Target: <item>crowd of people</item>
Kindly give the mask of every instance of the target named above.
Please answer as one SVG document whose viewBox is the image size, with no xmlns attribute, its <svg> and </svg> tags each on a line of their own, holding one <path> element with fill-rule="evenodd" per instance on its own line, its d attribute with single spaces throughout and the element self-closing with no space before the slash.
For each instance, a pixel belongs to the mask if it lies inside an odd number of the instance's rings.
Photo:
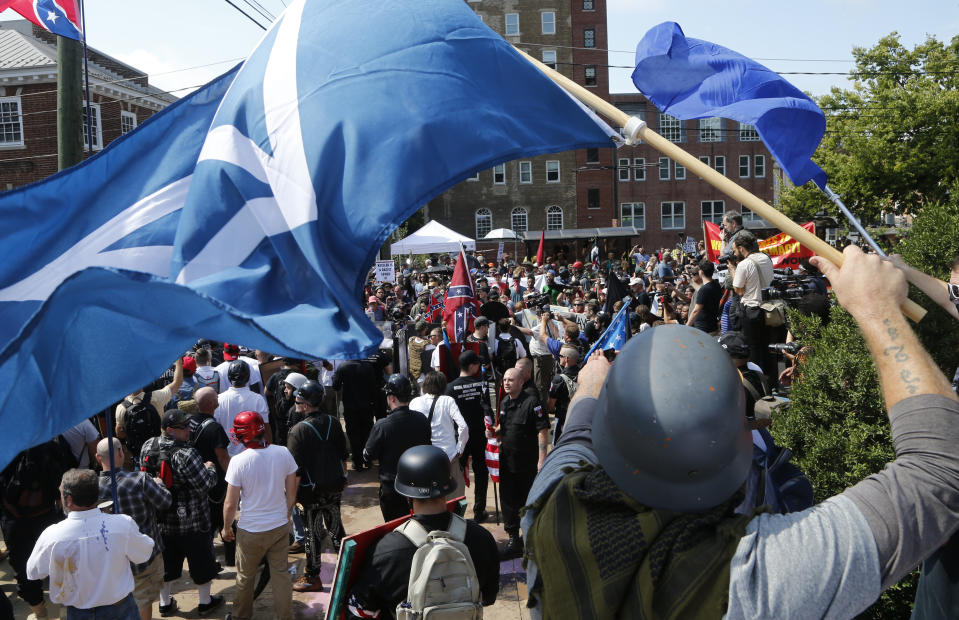
<svg viewBox="0 0 959 620">
<path fill-rule="evenodd" d="M 170 587 L 187 565 L 202 616 L 226 604 L 210 587 L 223 566 L 236 566 L 236 587 L 230 614 L 237 620 L 252 618 L 256 577 L 264 564 L 270 573 L 275 618 L 290 619 L 292 593 L 321 591 L 321 554 L 327 539 L 335 551 L 349 532 L 340 511 L 350 472 L 376 468 L 383 522 L 413 515 L 406 525 L 382 538 L 367 555 L 347 599 L 349 618 L 414 617 L 432 600 L 470 617 L 497 599 L 500 561 L 525 558 L 533 617 L 764 617 L 772 615 L 851 617 L 950 538 L 959 512 L 959 444 L 952 418 L 959 410 L 955 392 L 916 341 L 898 309 L 906 291 L 902 272 L 892 263 L 848 247 L 842 269 L 817 259 L 805 266 L 806 293 L 826 297 L 826 275 L 839 302 L 857 319 L 877 361 L 898 459 L 882 473 L 814 507 L 812 487 L 766 430 L 771 420 L 761 412 L 773 388 L 787 389 L 804 352 L 784 362 L 767 346 L 790 338 L 764 303 L 776 273 L 737 213 L 724 217 L 725 243 L 718 266 L 707 259 L 704 246 L 615 253 L 547 257 L 542 264 L 465 254 L 479 309 L 463 342 L 450 342 L 441 316 L 453 258 L 445 255 L 401 270 L 396 284 L 370 282 L 364 293 L 368 316 L 384 328 L 384 347 L 366 359 L 341 361 L 284 358 L 202 339 L 154 383 L 125 397 L 112 409 L 18 455 L 0 475 L 3 504 L 2 527 L 18 590 L 37 618 L 47 618 L 42 579 L 49 577 L 50 597 L 79 619 L 89 609 L 118 618 L 174 615 L 180 609 Z M 612 350 L 589 353 L 625 304 L 630 339 Z M 499 549 L 488 529 L 490 479 L 508 539 Z M 462 495 L 472 473 L 471 520 L 449 512 L 445 500 Z M 422 581 L 433 571 L 448 571 L 444 603 Z M 287 570 L 289 554 L 305 552 L 304 571 L 295 580 Z M 455 570 L 429 553 L 436 545 L 460 562 Z"/>
</svg>

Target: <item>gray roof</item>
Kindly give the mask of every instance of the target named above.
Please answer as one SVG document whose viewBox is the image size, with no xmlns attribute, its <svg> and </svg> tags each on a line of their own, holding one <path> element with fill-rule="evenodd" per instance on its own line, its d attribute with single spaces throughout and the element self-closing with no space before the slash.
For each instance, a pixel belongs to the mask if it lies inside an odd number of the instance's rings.
<svg viewBox="0 0 959 620">
<path fill-rule="evenodd" d="M 14 69 L 50 66 L 55 68 L 56 62 L 56 49 L 16 30 L 0 29 L 0 69 Z"/>
</svg>

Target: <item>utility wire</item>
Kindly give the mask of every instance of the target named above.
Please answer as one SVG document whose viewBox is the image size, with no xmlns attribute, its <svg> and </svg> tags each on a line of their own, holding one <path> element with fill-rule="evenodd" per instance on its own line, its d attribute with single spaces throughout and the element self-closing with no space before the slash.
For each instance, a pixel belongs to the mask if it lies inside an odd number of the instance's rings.
<svg viewBox="0 0 959 620">
<path fill-rule="evenodd" d="M 232 7 L 242 14 L 259 27 L 264 30 L 268 29 L 267 28 L 231 0 L 224 0 Z"/>
</svg>

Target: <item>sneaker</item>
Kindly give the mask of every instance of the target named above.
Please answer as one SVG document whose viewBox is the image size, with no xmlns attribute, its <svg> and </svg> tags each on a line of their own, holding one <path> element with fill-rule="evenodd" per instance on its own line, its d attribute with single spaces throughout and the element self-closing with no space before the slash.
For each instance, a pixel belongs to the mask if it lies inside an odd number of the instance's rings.
<svg viewBox="0 0 959 620">
<path fill-rule="evenodd" d="M 302 542 L 296 541 L 289 545 L 288 550 L 289 553 L 299 553 L 303 552 L 305 548 Z"/>
<path fill-rule="evenodd" d="M 197 608 L 197 612 L 202 615 L 218 607 L 224 603 L 224 596 L 211 595 L 209 603 L 205 604 L 199 604 Z"/>
<path fill-rule="evenodd" d="M 519 558 L 523 556 L 523 549 L 524 547 L 522 539 L 517 535 L 510 535 L 509 539 L 506 545 L 500 553 L 500 560 L 502 561 Z"/>
<path fill-rule="evenodd" d="M 178 606 L 175 598 L 171 598 L 170 604 L 166 605 L 159 604 L 159 611 L 161 616 L 165 617 L 173 615 L 178 610 Z"/>
<path fill-rule="evenodd" d="M 293 590 L 299 592 L 313 592 L 322 591 L 323 587 L 322 580 L 318 577 L 309 577 L 304 575 L 295 582 L 292 587 Z"/>
</svg>

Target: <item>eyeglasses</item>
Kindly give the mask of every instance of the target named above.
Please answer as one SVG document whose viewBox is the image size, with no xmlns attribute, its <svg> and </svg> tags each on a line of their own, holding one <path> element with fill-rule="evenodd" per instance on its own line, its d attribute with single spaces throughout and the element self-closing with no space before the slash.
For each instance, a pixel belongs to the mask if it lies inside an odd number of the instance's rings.
<svg viewBox="0 0 959 620">
<path fill-rule="evenodd" d="M 949 293 L 951 300 L 955 301 L 959 300 L 959 284 L 948 283 Z"/>
<path fill-rule="evenodd" d="M 295 404 L 299 405 L 306 404 L 306 401 L 300 400 L 295 400 Z"/>
</svg>

